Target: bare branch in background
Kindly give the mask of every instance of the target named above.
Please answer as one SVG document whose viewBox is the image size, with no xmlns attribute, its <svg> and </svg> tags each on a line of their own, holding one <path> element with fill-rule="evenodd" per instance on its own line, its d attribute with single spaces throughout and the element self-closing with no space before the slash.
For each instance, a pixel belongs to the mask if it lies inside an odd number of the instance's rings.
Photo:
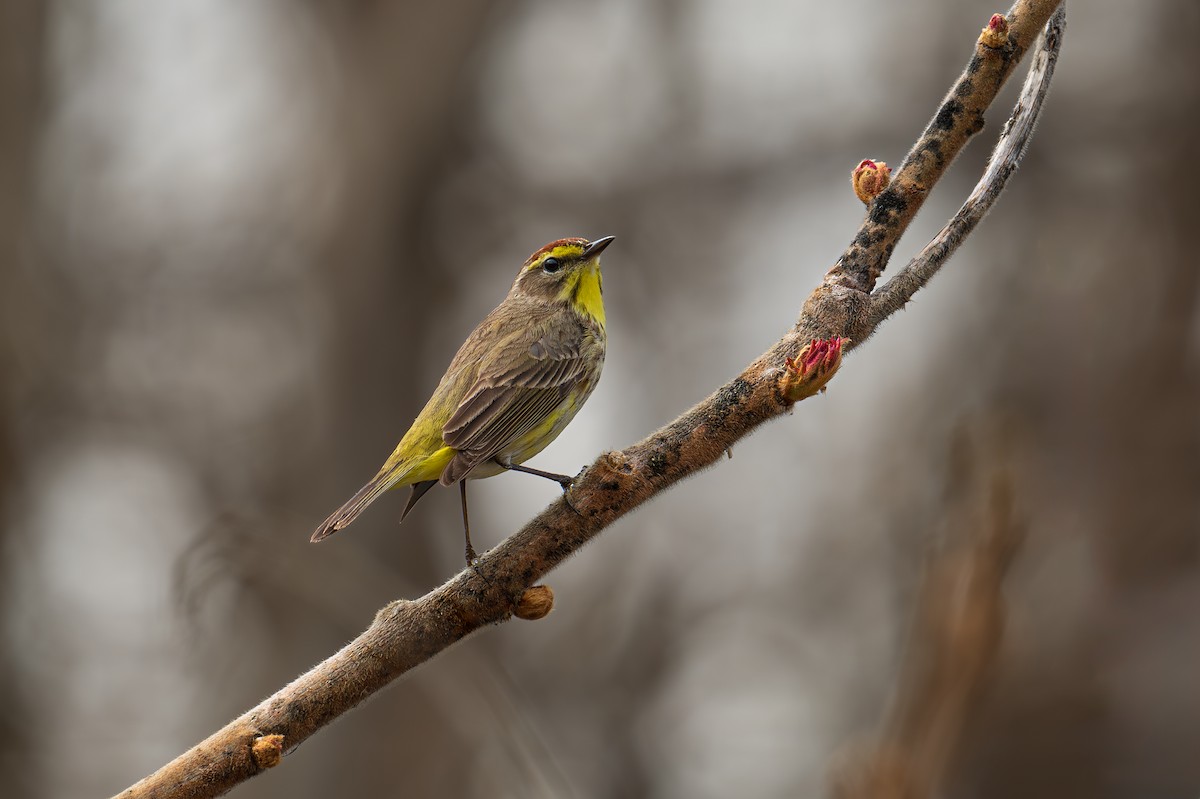
<svg viewBox="0 0 1200 799">
<path fill-rule="evenodd" d="M 914 799 L 935 795 L 949 771 L 972 714 L 992 672 L 1004 633 L 1005 605 L 1002 583 L 1024 538 L 1024 526 L 1013 517 L 1012 489 L 1006 464 L 1001 464 L 992 478 L 985 523 L 970 519 L 972 501 L 950 501 L 948 540 L 929 560 L 920 589 L 906 655 L 892 704 L 881 725 L 878 741 L 837 764 L 831 793 L 839 799 L 879 798 Z M 957 464 L 951 463 L 950 483 L 961 481 Z"/>
<path fill-rule="evenodd" d="M 198 797 L 219 795 L 275 763 L 274 750 L 286 755 L 322 727 L 414 667 L 482 627 L 508 620 L 533 584 L 607 526 L 682 479 L 716 462 L 739 440 L 766 421 L 788 412 L 796 401 L 820 389 L 837 368 L 844 347 L 865 340 L 882 320 L 872 290 L 896 243 L 947 166 L 982 125 L 982 114 L 1058 6 L 1057 0 L 1020 0 L 1002 20 L 1005 30 L 997 34 L 995 18 L 979 42 L 970 63 L 886 189 L 875 198 L 857 235 L 823 282 L 809 297 L 794 328 L 735 378 L 672 423 L 622 451 L 603 454 L 581 474 L 571 491 L 478 561 L 477 565 L 416 601 L 397 600 L 380 611 L 372 625 L 346 647 L 198 745 L 121 795 L 127 797 Z M 1023 103 L 1001 142 L 1005 145 L 1014 131 L 1031 129 L 1041 104 Z M 1056 53 L 1061 41 L 1061 17 L 1041 43 L 1040 52 Z M 1031 72 L 1027 83 L 1042 87 L 1050 81 L 1049 55 Z M 1012 171 L 996 170 L 1000 185 Z M 963 238 L 947 243 L 946 257 Z M 1024 143 L 1014 149 L 1013 165 Z"/>
</svg>

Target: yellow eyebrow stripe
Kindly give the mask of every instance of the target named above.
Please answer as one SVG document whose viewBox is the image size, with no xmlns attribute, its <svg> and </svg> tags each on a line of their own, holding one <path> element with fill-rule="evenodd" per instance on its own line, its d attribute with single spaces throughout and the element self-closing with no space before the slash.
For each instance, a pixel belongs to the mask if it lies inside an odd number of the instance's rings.
<svg viewBox="0 0 1200 799">
<path fill-rule="evenodd" d="M 562 259 L 580 257 L 583 253 L 583 248 L 578 245 L 571 244 L 569 245 L 560 245 L 551 250 L 548 255 Z"/>
<path fill-rule="evenodd" d="M 583 253 L 583 247 L 575 244 L 566 244 L 557 246 L 534 260 L 526 269 L 532 270 L 538 268 L 546 259 L 552 257 L 562 260 L 567 260 L 580 257 Z"/>
</svg>

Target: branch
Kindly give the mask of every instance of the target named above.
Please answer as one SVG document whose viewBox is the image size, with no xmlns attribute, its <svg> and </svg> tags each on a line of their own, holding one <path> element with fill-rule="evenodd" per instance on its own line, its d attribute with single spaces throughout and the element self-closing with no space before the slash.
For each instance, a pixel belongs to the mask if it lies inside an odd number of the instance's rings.
<svg viewBox="0 0 1200 799">
<path fill-rule="evenodd" d="M 917 290 L 926 285 L 990 209 L 1001 193 L 1020 162 L 1031 138 L 1052 78 L 1065 28 L 1065 7 L 1060 7 L 1046 26 L 1044 46 L 1034 54 L 1029 74 L 1011 118 L 1005 126 L 986 169 L 972 192 L 956 214 L 915 258 L 873 294 L 870 314 L 872 329 L 894 312 L 903 308 Z"/>
<path fill-rule="evenodd" d="M 276 763 L 316 731 L 414 667 L 482 627 L 508 620 L 532 585 L 606 527 L 677 482 L 716 462 L 728 448 L 766 421 L 788 412 L 795 402 L 820 390 L 836 371 L 844 349 L 867 338 L 887 314 L 870 293 L 893 248 L 937 180 L 972 135 L 981 129 L 983 112 L 1058 5 L 1060 0 L 1018 0 L 1004 21 L 1005 32 L 982 36 L 969 64 L 887 188 L 875 198 L 853 242 L 804 305 L 795 327 L 734 379 L 673 422 L 625 450 L 603 454 L 582 473 L 571 490 L 468 569 L 418 600 L 396 600 L 381 610 L 369 628 L 347 646 L 192 749 L 124 792 L 121 797 L 206 797 L 219 795 Z M 1056 52 L 1062 36 L 1055 34 L 1043 39 L 1042 51 Z M 1031 73 L 1030 81 L 1049 83 L 1049 72 Z M 1017 107 L 1027 117 L 1035 116 L 1039 106 Z M 965 232 L 947 246 L 941 261 L 960 243 Z"/>
</svg>

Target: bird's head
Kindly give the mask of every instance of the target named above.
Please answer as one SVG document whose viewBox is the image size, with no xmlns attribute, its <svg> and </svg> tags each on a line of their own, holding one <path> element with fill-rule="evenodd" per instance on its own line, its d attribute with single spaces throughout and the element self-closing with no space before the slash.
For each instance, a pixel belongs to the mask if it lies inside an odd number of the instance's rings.
<svg viewBox="0 0 1200 799">
<path fill-rule="evenodd" d="M 549 243 L 532 254 L 522 267 L 514 286 L 514 290 L 548 302 L 562 301 L 582 316 L 593 320 L 603 328 L 605 320 L 602 298 L 602 281 L 600 269 L 600 253 L 615 239 L 611 235 L 591 241 L 581 238 L 564 238 Z"/>
</svg>

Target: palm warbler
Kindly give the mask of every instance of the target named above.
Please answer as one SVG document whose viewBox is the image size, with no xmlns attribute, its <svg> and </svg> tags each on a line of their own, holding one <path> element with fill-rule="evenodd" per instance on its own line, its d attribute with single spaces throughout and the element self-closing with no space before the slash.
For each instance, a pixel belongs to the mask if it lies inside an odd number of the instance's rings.
<svg viewBox="0 0 1200 799">
<path fill-rule="evenodd" d="M 393 487 L 412 486 L 401 520 L 433 485 L 460 483 L 468 565 L 476 559 L 470 540 L 465 480 L 492 476 L 511 469 L 556 480 L 566 491 L 573 478 L 521 466 L 558 436 L 585 402 L 599 379 L 607 348 L 599 255 L 615 238 L 610 236 L 591 241 L 576 237 L 556 240 L 536 251 L 523 265 L 506 298 L 473 331 L 456 354 L 429 401 L 375 477 L 319 526 L 310 540 L 317 542 L 350 524 L 377 497 Z"/>
</svg>

